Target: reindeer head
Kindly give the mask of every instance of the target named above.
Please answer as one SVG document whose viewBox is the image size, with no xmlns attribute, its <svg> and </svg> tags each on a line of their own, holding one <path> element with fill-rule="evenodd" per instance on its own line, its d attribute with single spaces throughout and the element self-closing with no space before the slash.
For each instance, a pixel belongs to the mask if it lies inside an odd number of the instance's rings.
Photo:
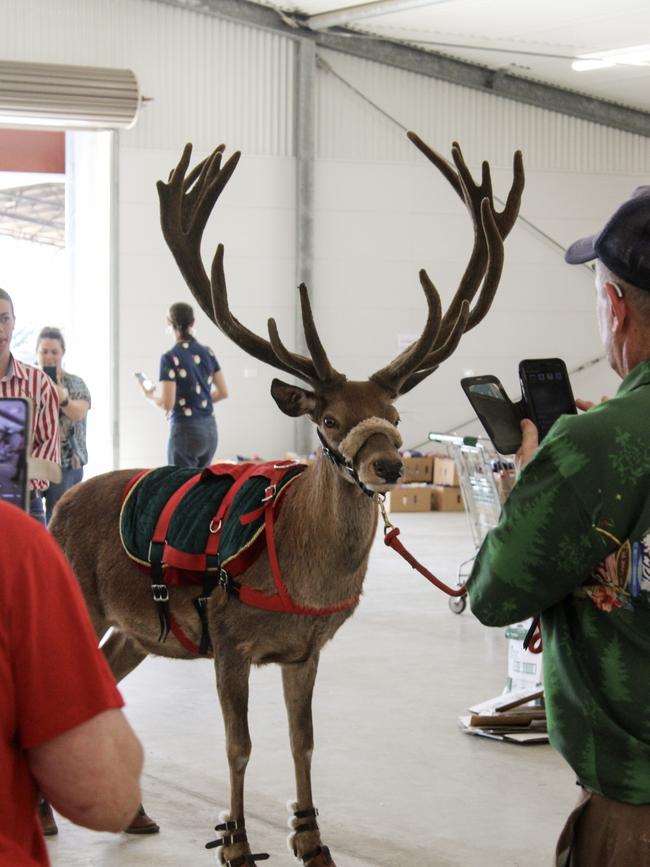
<svg viewBox="0 0 650 867">
<path fill-rule="evenodd" d="M 474 225 L 474 243 L 469 262 L 448 310 L 443 317 L 439 293 L 424 270 L 419 271 L 420 282 L 428 304 L 428 317 L 421 336 L 385 367 L 371 375 L 367 381 L 350 381 L 332 367 L 316 329 L 306 285 L 299 286 L 304 331 L 309 358 L 289 351 L 281 341 L 274 318 L 268 320 L 268 339 L 258 336 L 236 319 L 230 311 L 223 265 L 224 247 L 219 244 L 212 263 L 211 278 L 205 272 L 200 253 L 201 238 L 209 215 L 237 165 L 241 153 L 235 152 L 222 167 L 223 144 L 187 174 L 192 147 L 187 145 L 167 184 L 158 181 L 163 235 L 195 299 L 220 330 L 252 356 L 306 383 L 308 389 L 273 379 L 271 394 L 282 411 L 291 416 L 307 415 L 315 422 L 322 443 L 334 459 L 353 468 L 363 485 L 371 491 L 385 491 L 398 482 L 404 468 L 398 450 L 402 442 L 396 427 L 400 418 L 392 403 L 430 374 L 455 350 L 463 333 L 474 327 L 487 313 L 497 289 L 503 265 L 503 242 L 516 220 L 524 184 L 523 164 L 520 151 L 514 154 L 513 181 L 503 211 L 495 212 L 489 166 L 484 161 L 481 184 L 474 182 L 457 143 L 451 147 L 454 166 L 423 143 L 413 132 L 407 136 L 447 179 L 464 202 Z"/>
</svg>

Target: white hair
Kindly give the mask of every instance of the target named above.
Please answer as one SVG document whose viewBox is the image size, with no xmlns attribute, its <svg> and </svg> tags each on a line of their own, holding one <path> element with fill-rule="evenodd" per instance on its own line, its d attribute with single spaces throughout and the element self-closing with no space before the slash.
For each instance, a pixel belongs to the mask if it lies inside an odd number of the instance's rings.
<svg viewBox="0 0 650 867">
<path fill-rule="evenodd" d="M 600 260 L 596 260 L 595 271 L 597 284 L 599 288 L 603 287 L 607 283 L 613 283 L 620 287 L 633 310 L 643 325 L 650 326 L 650 291 L 638 287 L 624 280 L 617 275 Z"/>
</svg>

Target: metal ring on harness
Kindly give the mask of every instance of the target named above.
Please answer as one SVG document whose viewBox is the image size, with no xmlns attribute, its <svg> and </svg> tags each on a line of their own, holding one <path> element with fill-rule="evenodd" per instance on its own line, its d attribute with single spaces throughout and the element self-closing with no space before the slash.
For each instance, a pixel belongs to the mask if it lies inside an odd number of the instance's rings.
<svg viewBox="0 0 650 867">
<path fill-rule="evenodd" d="M 271 500 L 275 497 L 277 490 L 277 484 L 270 484 L 265 490 L 265 495 L 260 502 L 265 503 Z"/>
<path fill-rule="evenodd" d="M 215 528 L 213 525 L 214 523 L 214 519 L 212 519 L 209 526 L 209 531 L 211 534 L 215 534 L 219 532 L 221 528 L 222 524 L 222 520 L 220 519 L 217 524 Z"/>
</svg>

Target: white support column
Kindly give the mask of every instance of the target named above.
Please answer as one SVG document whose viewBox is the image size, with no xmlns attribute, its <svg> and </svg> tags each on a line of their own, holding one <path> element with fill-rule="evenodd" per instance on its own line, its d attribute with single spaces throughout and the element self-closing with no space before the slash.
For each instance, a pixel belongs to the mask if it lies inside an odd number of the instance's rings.
<svg viewBox="0 0 650 867">
<path fill-rule="evenodd" d="M 313 299 L 314 210 L 315 113 L 316 47 L 314 41 L 300 38 L 296 43 L 294 124 L 296 165 L 296 270 L 297 284 L 305 282 Z M 313 426 L 307 418 L 301 416 L 295 420 L 294 435 L 294 449 L 300 454 L 308 454 L 313 446 Z M 307 355 L 298 292 L 296 291 L 295 327 L 294 344 L 297 352 Z"/>
</svg>

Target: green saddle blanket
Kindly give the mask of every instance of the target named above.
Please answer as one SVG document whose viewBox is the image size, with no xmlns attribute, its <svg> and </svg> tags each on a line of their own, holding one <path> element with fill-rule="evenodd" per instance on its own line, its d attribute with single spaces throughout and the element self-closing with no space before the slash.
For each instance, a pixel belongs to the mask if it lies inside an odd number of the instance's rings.
<svg viewBox="0 0 650 867">
<path fill-rule="evenodd" d="M 149 471 L 132 479 L 125 494 L 120 517 L 120 535 L 125 552 L 145 570 L 152 564 L 152 542 L 157 534 L 164 543 L 164 553 L 157 552 L 164 568 L 166 583 L 199 583 L 205 571 L 216 571 L 227 563 L 230 574 L 241 574 L 258 555 L 264 546 L 264 504 L 269 496 L 273 497 L 276 509 L 280 492 L 305 469 L 305 465 L 286 462 L 257 464 L 221 464 L 201 470 L 169 466 Z M 215 527 L 214 520 L 224 499 L 235 484 L 241 484 L 225 514 L 219 527 Z M 205 558 L 212 533 L 219 533 L 217 552 Z M 164 516 L 163 511 L 174 496 L 178 501 L 172 511 L 172 503 Z M 161 537 L 160 523 L 167 524 Z M 180 489 L 184 484 L 188 488 L 184 494 Z"/>
</svg>

